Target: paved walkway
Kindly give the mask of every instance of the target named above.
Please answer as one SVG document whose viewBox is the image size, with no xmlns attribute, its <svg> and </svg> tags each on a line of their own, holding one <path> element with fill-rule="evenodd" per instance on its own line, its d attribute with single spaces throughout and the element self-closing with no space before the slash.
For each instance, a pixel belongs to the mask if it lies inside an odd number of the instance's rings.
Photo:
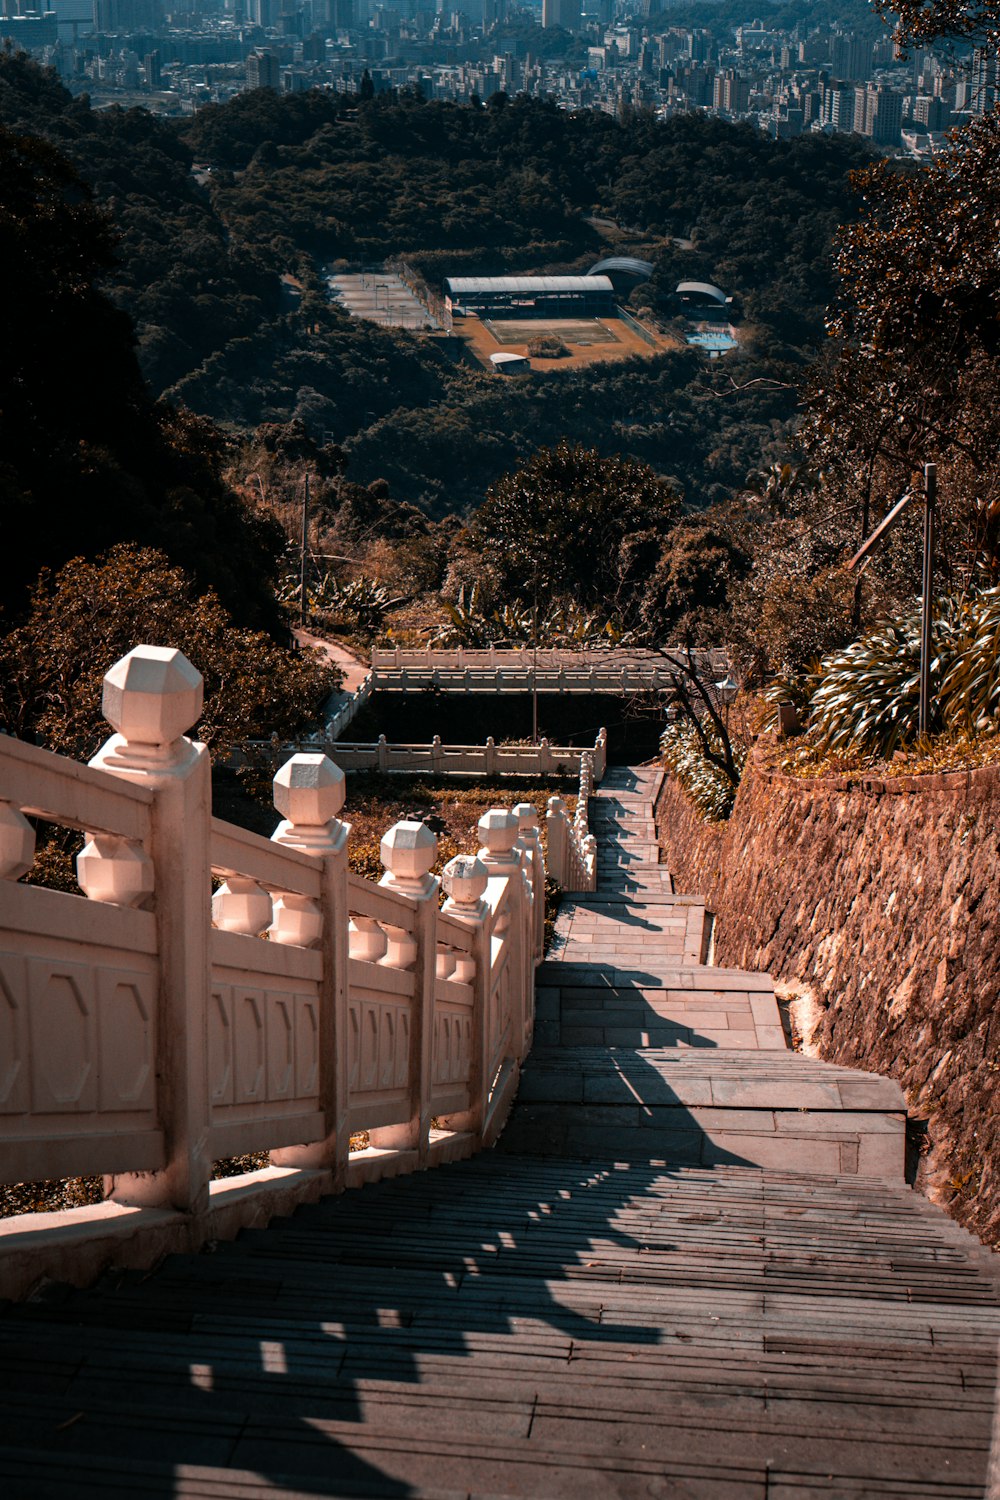
<svg viewBox="0 0 1000 1500">
<path fill-rule="evenodd" d="M 342 682 L 341 693 L 344 698 L 354 694 L 370 673 L 370 666 L 340 644 L 324 639 L 305 629 L 296 629 L 293 633 L 297 642 L 304 647 L 318 648 L 330 661 L 342 670 Z"/>
<path fill-rule="evenodd" d="M 788 1054 L 767 978 L 702 967 L 702 903 L 674 895 L 655 857 L 648 772 L 613 771 L 594 803 L 605 851 L 599 892 L 564 905 L 558 950 L 541 970 L 536 1046 L 500 1151 L 321 1202 L 207 1255 L 170 1258 L 156 1273 L 112 1275 L 86 1293 L 57 1288 L 0 1316 L 0 1492 L 14 1500 L 106 1496 L 263 1497 L 284 1496 L 549 1497 L 555 1500 L 829 1500 L 983 1496 L 988 1462 L 1000 1317 L 992 1261 L 966 1233 L 902 1183 L 902 1102 L 893 1083 Z"/>
</svg>

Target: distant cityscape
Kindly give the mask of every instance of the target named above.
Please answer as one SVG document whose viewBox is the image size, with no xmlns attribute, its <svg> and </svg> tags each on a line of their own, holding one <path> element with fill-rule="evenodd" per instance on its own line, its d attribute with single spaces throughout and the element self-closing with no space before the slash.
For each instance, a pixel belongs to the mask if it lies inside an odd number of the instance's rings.
<svg viewBox="0 0 1000 1500">
<path fill-rule="evenodd" d="M 169 8 L 157 0 L 55 0 L 51 9 L 31 9 L 29 0 L 0 0 L 0 37 L 54 68 L 73 93 L 87 93 L 95 106 L 139 104 L 164 115 L 183 115 L 251 88 L 268 87 L 284 93 L 320 87 L 359 97 L 402 87 L 417 88 L 428 99 L 486 103 L 497 94 L 549 97 L 565 109 L 648 110 L 663 118 L 692 109 L 751 124 L 779 139 L 811 131 L 858 133 L 883 150 L 925 157 L 940 149 L 944 133 L 967 117 L 990 110 L 1000 94 L 1000 58 L 971 48 L 963 58 L 916 49 L 900 60 L 885 28 L 862 33 L 837 24 L 777 31 L 752 20 L 735 28 L 670 26 L 609 0 L 541 0 L 541 8 L 505 0 L 470 0 L 460 9 L 430 9 L 423 0 L 384 4 L 371 0 L 191 0 L 190 8 Z"/>
</svg>

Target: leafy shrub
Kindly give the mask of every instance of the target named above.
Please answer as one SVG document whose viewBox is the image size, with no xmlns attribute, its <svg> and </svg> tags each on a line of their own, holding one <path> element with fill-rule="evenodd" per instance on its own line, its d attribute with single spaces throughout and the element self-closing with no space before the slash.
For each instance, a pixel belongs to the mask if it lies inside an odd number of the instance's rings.
<svg viewBox="0 0 1000 1500">
<path fill-rule="evenodd" d="M 530 341 L 527 345 L 527 351 L 530 357 L 553 359 L 559 359 L 571 356 L 571 350 L 556 336 L 539 336 Z"/>
<path fill-rule="evenodd" d="M 955 727 L 974 731 L 995 730 L 1000 702 L 1000 587 L 983 592 L 966 607 L 963 623 L 963 637 L 943 675 L 941 686 L 941 698 L 949 723 Z"/>
<path fill-rule="evenodd" d="M 793 700 L 804 712 L 805 726 L 827 750 L 839 754 L 856 752 L 885 757 L 916 740 L 918 732 L 921 612 L 918 602 L 843 649 L 829 655 L 807 672 L 771 685 L 766 696 L 773 702 Z M 1000 589 L 991 589 L 971 598 L 944 595 L 935 602 L 932 633 L 930 733 L 966 733 L 993 730 L 1000 701 Z"/>
<path fill-rule="evenodd" d="M 737 788 L 723 770 L 707 757 L 697 731 L 689 721 L 679 720 L 668 724 L 661 739 L 661 751 L 664 764 L 676 777 L 691 800 L 704 816 L 715 821 L 726 820 L 731 812 Z M 712 724 L 706 723 L 703 727 L 712 749 L 722 753 L 722 745 Z M 741 770 L 746 758 L 746 746 L 733 739 L 732 744 L 733 754 Z"/>
</svg>

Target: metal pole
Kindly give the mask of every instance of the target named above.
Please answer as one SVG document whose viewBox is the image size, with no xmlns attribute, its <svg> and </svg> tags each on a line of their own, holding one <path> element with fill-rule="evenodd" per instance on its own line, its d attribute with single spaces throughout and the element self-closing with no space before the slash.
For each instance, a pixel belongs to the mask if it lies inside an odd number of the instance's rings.
<svg viewBox="0 0 1000 1500">
<path fill-rule="evenodd" d="M 537 746 L 538 740 L 538 707 L 537 674 L 538 632 L 537 607 L 537 573 L 535 579 L 533 610 L 533 658 L 532 681 L 532 743 Z"/>
<path fill-rule="evenodd" d="M 919 698 L 919 710 L 918 729 L 921 736 L 928 735 L 930 726 L 930 675 L 932 644 L 932 608 L 936 489 L 936 464 L 928 463 L 924 467 L 924 527 Z"/>
<path fill-rule="evenodd" d="M 304 480 L 304 488 L 302 518 L 300 569 L 300 628 L 305 628 L 307 615 L 306 581 L 308 531 L 310 492 L 310 478 L 307 473 Z"/>
</svg>

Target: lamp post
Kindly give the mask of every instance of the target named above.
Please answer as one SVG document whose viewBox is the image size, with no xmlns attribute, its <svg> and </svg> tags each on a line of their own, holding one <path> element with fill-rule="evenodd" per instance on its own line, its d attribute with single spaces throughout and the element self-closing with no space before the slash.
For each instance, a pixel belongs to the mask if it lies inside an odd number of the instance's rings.
<svg viewBox="0 0 1000 1500">
<path fill-rule="evenodd" d="M 936 464 L 927 462 L 924 467 L 924 521 L 922 581 L 920 674 L 919 693 L 918 734 L 927 736 L 930 726 L 930 674 L 932 647 L 932 603 L 937 481 Z"/>
<path fill-rule="evenodd" d="M 727 736 L 729 728 L 729 707 L 740 687 L 729 672 L 726 677 L 714 683 L 713 686 L 717 697 L 724 707 L 725 711 L 725 725 Z"/>
<path fill-rule="evenodd" d="M 304 486 L 302 516 L 300 568 L 300 628 L 305 628 L 307 615 L 306 584 L 308 532 L 310 491 L 310 477 L 307 473 L 304 477 Z"/>
</svg>

